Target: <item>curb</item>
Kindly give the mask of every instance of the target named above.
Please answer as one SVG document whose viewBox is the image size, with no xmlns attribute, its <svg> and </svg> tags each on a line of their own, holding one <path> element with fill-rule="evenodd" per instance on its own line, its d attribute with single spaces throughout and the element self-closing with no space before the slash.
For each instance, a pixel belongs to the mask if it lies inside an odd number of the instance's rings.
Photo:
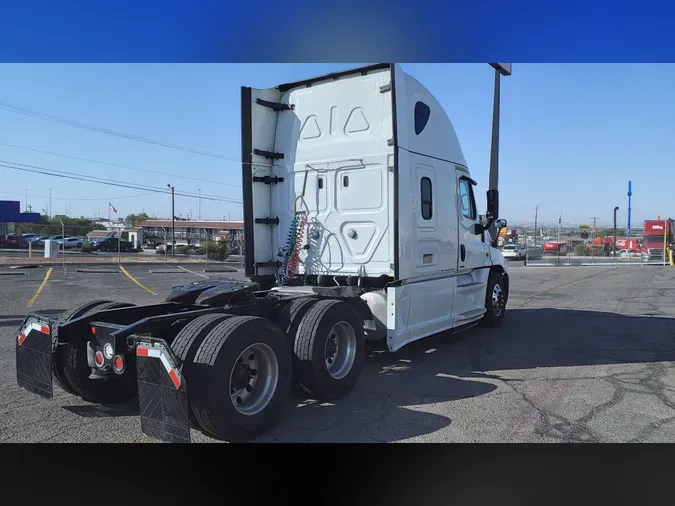
<svg viewBox="0 0 675 506">
<path fill-rule="evenodd" d="M 0 275 L 9 276 L 13 276 L 11 275 L 18 276 L 25 276 L 30 275 L 26 272 L 14 271 L 10 271 L 8 272 L 0 272 Z"/>
<path fill-rule="evenodd" d="M 224 272 L 225 273 L 229 273 L 238 272 L 238 270 L 234 268 L 230 267 L 223 267 L 219 268 L 207 268 L 203 269 L 203 272 L 216 273 Z"/>
<path fill-rule="evenodd" d="M 149 269 L 149 273 L 154 274 L 185 274 L 188 272 L 178 269 Z"/>
</svg>

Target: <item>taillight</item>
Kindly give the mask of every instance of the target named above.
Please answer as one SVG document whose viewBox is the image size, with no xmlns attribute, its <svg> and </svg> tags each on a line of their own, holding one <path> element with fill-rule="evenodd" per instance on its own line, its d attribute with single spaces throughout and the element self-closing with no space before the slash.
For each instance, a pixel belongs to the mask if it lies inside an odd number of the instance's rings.
<svg viewBox="0 0 675 506">
<path fill-rule="evenodd" d="M 121 372 L 124 370 L 124 366 L 125 366 L 123 357 L 119 355 L 116 355 L 113 362 L 113 366 L 116 372 Z"/>
<path fill-rule="evenodd" d="M 96 365 L 100 367 L 103 365 L 104 361 L 104 357 L 102 352 L 101 351 L 97 351 L 95 355 L 95 359 Z"/>
</svg>

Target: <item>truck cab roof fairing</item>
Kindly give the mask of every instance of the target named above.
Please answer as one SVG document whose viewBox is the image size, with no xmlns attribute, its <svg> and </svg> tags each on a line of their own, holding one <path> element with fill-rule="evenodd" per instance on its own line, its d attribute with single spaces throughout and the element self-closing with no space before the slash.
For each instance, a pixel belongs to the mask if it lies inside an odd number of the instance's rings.
<svg viewBox="0 0 675 506">
<path fill-rule="evenodd" d="M 459 140 L 452 124 L 443 107 L 428 89 L 413 77 L 403 71 L 398 63 L 394 65 L 395 79 L 397 126 L 397 145 L 406 150 L 427 156 L 447 161 L 466 168 L 467 164 Z M 419 120 L 426 122 L 422 128 L 415 128 L 416 118 L 416 111 Z M 416 105 L 420 102 L 428 108 L 428 118 L 425 117 L 426 108 Z"/>
</svg>

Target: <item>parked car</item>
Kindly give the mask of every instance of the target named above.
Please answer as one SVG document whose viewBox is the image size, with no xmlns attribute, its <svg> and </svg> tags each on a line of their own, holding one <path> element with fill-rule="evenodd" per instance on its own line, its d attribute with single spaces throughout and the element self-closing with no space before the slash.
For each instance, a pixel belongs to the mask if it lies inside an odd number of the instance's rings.
<svg viewBox="0 0 675 506">
<path fill-rule="evenodd" d="M 617 251 L 617 255 L 621 257 L 631 257 L 640 258 L 641 256 L 645 256 L 644 254 L 639 251 L 630 250 L 624 249 L 620 249 L 622 250 Z"/>
<path fill-rule="evenodd" d="M 506 244 L 502 249 L 502 253 L 505 259 L 509 259 L 524 260 L 526 256 L 526 251 L 524 246 L 520 244 Z"/>
<path fill-rule="evenodd" d="M 80 249 L 83 245 L 83 240 L 79 238 L 73 237 L 66 237 L 61 239 L 56 242 L 59 244 L 59 248 L 63 248 L 67 249 L 76 247 Z"/>
<path fill-rule="evenodd" d="M 20 236 L 13 234 L 9 234 L 7 235 L 0 235 L 0 248 L 7 249 L 14 249 L 19 248 L 21 243 Z"/>
<path fill-rule="evenodd" d="M 107 237 L 105 238 L 101 238 L 95 239 L 86 243 L 86 246 L 92 250 L 90 251 L 107 251 L 118 252 L 118 239 L 113 237 Z M 120 241 L 119 246 L 119 251 L 124 252 L 128 252 L 132 250 L 133 246 L 132 242 L 128 241 Z"/>
<path fill-rule="evenodd" d="M 38 242 L 39 246 L 44 246 L 46 240 L 47 241 L 48 240 L 56 242 L 57 242 L 65 237 L 62 235 L 56 235 L 54 236 L 48 236 L 41 238 Z"/>
</svg>

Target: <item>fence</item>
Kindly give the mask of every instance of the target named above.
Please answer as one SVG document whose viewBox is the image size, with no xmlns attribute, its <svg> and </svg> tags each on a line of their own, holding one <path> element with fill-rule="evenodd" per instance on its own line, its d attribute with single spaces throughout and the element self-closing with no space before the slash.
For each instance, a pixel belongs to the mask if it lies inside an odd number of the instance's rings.
<svg viewBox="0 0 675 506">
<path fill-rule="evenodd" d="M 235 266 L 243 265 L 243 241 L 233 241 L 221 240 L 205 233 L 200 241 L 183 244 L 177 238 L 175 249 L 171 244 L 172 240 L 170 228 L 163 230 L 161 241 L 139 243 L 140 238 L 132 232 L 95 231 L 79 226 L 59 226 L 49 225 L 40 227 L 36 232 L 30 227 L 22 226 L 20 230 L 6 234 L 0 234 L 0 257 L 5 257 L 3 263 L 10 263 L 12 258 L 21 259 L 32 259 L 32 263 L 41 261 L 50 263 L 71 264 L 173 263 L 187 262 L 208 263 L 226 262 Z M 118 233 L 122 240 L 117 239 Z"/>
<path fill-rule="evenodd" d="M 649 228 L 646 233 L 641 222 L 628 233 L 623 217 L 617 215 L 617 226 L 615 232 L 613 224 L 613 215 L 598 217 L 592 217 L 584 224 L 564 222 L 559 214 L 557 218 L 538 209 L 536 221 L 522 225 L 513 225 L 516 234 L 508 230 L 504 236 L 505 252 L 515 247 L 508 247 L 509 242 L 520 244 L 515 255 L 511 252 L 504 256 L 516 256 L 530 266 L 551 266 L 624 265 L 672 265 L 671 255 L 674 247 L 667 220 L 663 220 L 663 226 Z"/>
</svg>

